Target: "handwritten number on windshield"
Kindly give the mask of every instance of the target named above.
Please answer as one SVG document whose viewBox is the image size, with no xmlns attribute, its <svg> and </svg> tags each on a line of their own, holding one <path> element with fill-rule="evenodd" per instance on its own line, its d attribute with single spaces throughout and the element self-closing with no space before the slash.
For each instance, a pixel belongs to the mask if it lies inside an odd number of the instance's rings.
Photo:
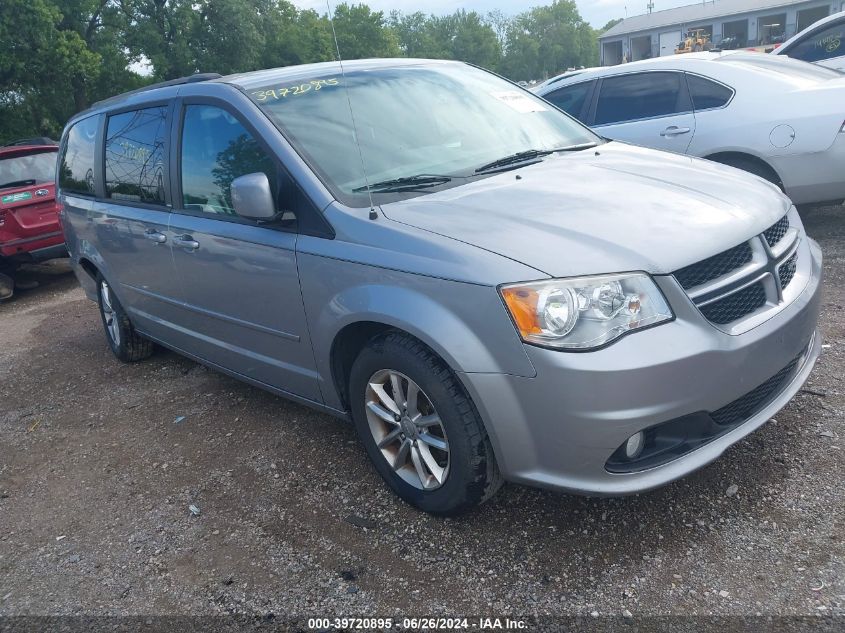
<svg viewBox="0 0 845 633">
<path fill-rule="evenodd" d="M 312 81 L 293 86 L 284 87 L 275 89 L 266 89 L 253 92 L 252 94 L 258 102 L 264 102 L 273 99 L 277 100 L 281 99 L 285 99 L 290 96 L 299 96 L 313 91 L 316 92 L 326 87 L 336 86 L 340 84 L 336 77 L 330 79 L 312 80 Z"/>
</svg>

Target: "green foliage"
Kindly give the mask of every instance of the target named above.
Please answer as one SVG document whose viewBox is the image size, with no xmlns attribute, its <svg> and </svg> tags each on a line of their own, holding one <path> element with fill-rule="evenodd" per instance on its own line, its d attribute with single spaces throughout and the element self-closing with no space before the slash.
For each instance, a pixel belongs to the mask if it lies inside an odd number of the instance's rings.
<svg viewBox="0 0 845 633">
<path fill-rule="evenodd" d="M 511 23 L 507 35 L 506 54 L 503 67 L 505 74 L 514 79 L 529 79 L 546 78 L 565 71 L 569 68 L 583 66 L 597 66 L 599 58 L 598 44 L 595 33 L 591 26 L 582 20 L 574 0 L 556 0 L 551 5 L 536 7 L 516 17 Z"/>
<path fill-rule="evenodd" d="M 336 59 L 336 49 L 331 22 L 326 14 L 298 9 L 290 0 L 0 0 L 0 142 L 26 136 L 45 135 L 57 138 L 67 118 L 97 100 L 156 81 L 172 79 L 198 72 L 230 73 Z M 393 12 L 388 16 L 363 4 L 338 4 L 332 19 L 343 59 L 402 56 L 461 60 L 489 68 L 516 80 L 542 79 L 572 67 L 598 64 L 597 34 L 581 17 L 573 0 L 556 0 L 549 6 L 537 7 L 512 18 L 497 10 L 485 16 L 464 9 L 445 16 Z M 147 69 L 142 76 L 132 69 Z"/>
<path fill-rule="evenodd" d="M 601 34 L 606 32 L 617 25 L 624 21 L 621 17 L 620 19 L 615 19 L 608 22 L 605 26 L 598 30 L 598 33 Z"/>
</svg>

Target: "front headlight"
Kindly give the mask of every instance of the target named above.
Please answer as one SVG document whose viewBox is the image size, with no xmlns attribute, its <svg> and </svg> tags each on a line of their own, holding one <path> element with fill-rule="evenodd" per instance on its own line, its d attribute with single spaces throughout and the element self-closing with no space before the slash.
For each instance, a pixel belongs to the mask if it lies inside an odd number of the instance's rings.
<svg viewBox="0 0 845 633">
<path fill-rule="evenodd" d="M 534 282 L 502 286 L 499 290 L 524 342 L 564 350 L 587 350 L 603 346 L 632 331 L 673 319 L 674 315 L 662 294 L 649 276 L 643 273 L 625 274 Z"/>
</svg>

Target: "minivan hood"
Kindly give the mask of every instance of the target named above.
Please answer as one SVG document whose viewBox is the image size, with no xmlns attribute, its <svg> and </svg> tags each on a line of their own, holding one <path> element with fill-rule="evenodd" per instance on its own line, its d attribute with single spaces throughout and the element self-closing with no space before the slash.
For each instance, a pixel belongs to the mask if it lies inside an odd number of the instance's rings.
<svg viewBox="0 0 845 633">
<path fill-rule="evenodd" d="M 554 277 L 564 277 L 640 270 L 655 274 L 667 274 L 732 247 L 766 230 L 784 215 L 792 204 L 773 186 L 756 177 L 711 162 L 613 142 L 592 150 L 549 157 L 544 162 L 440 192 L 382 206 L 382 210 L 389 219 L 477 246 L 522 263 Z"/>
</svg>

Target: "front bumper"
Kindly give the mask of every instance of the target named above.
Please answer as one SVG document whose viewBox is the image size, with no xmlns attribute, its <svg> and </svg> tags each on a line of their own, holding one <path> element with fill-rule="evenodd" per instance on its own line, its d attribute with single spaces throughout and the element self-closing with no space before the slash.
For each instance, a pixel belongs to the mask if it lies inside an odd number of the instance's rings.
<svg viewBox="0 0 845 633">
<path fill-rule="evenodd" d="M 730 446 L 760 427 L 788 402 L 806 381 L 821 351 L 821 336 L 816 332 L 821 297 L 822 253 L 814 241 L 804 238 L 801 277 L 804 287 L 798 297 L 767 321 L 740 335 L 730 335 L 708 324 L 672 278 L 664 278 L 660 284 L 675 311 L 677 320 L 624 338 L 605 349 L 589 353 L 573 354 L 525 346 L 538 374 L 533 379 L 497 374 L 460 374 L 485 421 L 502 473 L 509 481 L 591 495 L 627 495 L 658 487 L 681 477 L 715 460 Z M 674 419 L 698 413 L 716 411 L 757 389 L 798 358 L 798 364 L 768 403 L 742 423 L 704 445 L 662 465 L 638 472 L 620 474 L 608 472 L 607 461 L 631 435 Z"/>
</svg>

